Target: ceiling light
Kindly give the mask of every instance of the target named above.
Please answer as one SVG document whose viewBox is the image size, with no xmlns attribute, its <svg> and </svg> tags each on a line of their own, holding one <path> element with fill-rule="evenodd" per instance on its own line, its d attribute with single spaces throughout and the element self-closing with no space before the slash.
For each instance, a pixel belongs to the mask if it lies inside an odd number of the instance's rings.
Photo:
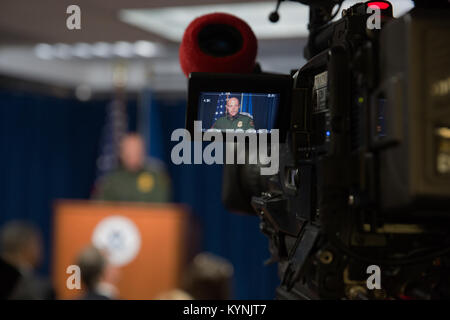
<svg viewBox="0 0 450 320">
<path fill-rule="evenodd" d="M 92 56 L 92 46 L 86 43 L 79 43 L 75 45 L 74 45 L 72 49 L 73 50 L 73 54 L 75 57 L 82 58 L 91 58 Z"/>
<path fill-rule="evenodd" d="M 148 58 L 151 57 L 155 56 L 158 50 L 157 46 L 153 43 L 148 41 L 138 41 L 134 43 L 134 53 L 139 56 Z"/>
<path fill-rule="evenodd" d="M 48 60 L 52 59 L 53 57 L 53 49 L 51 45 L 47 44 L 39 44 L 34 48 L 34 52 L 37 57 L 41 59 Z"/>
<path fill-rule="evenodd" d="M 113 51 L 115 55 L 125 58 L 129 58 L 133 56 L 134 54 L 133 46 L 132 44 L 128 42 L 121 41 L 114 44 L 114 48 Z"/>
<path fill-rule="evenodd" d="M 63 59 L 67 59 L 71 58 L 72 54 L 72 49 L 70 45 L 66 44 L 58 43 L 60 44 L 55 44 L 52 49 L 53 50 L 53 54 L 56 58 Z"/>
<path fill-rule="evenodd" d="M 110 57 L 112 54 L 112 45 L 105 42 L 97 42 L 92 45 L 92 54 L 97 57 L 104 58 Z"/>
</svg>

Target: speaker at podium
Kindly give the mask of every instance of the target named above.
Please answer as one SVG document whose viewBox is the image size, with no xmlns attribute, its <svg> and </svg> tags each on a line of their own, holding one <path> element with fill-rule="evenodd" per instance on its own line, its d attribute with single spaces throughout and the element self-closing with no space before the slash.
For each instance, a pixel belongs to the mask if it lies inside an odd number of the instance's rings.
<svg viewBox="0 0 450 320">
<path fill-rule="evenodd" d="M 52 277 L 58 299 L 78 299 L 83 293 L 83 289 L 69 288 L 67 281 L 71 275 L 69 266 L 76 264 L 77 255 L 86 247 L 92 245 L 100 249 L 107 249 L 109 262 L 120 269 L 120 276 L 117 287 L 120 299 L 154 299 L 158 294 L 178 287 L 181 273 L 186 257 L 186 242 L 187 230 L 189 223 L 188 210 L 186 206 L 176 204 L 140 203 L 126 203 L 95 201 L 71 200 L 57 200 L 54 205 L 54 221 Z"/>
</svg>

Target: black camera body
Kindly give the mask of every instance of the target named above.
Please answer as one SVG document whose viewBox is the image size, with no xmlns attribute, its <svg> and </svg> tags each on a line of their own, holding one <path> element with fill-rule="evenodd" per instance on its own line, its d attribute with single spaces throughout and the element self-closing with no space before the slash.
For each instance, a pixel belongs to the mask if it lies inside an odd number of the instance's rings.
<svg viewBox="0 0 450 320">
<path fill-rule="evenodd" d="M 270 240 L 271 262 L 278 262 L 281 282 L 277 292 L 278 299 L 409 299 L 450 298 L 450 68 L 449 51 L 450 10 L 417 7 L 399 19 L 392 18 L 392 6 L 381 12 L 382 29 L 367 28 L 367 2 L 357 4 L 344 11 L 343 17 L 335 22 L 325 22 L 323 8 L 332 9 L 329 5 L 311 7 L 311 17 L 319 20 L 310 22 L 311 33 L 305 53 L 309 61 L 292 75 L 292 90 L 288 95 L 279 90 L 284 97 L 278 124 L 281 131 L 278 175 L 260 176 L 257 172 L 259 165 L 224 165 L 223 202 L 229 210 L 257 214 L 261 217 L 260 229 Z M 369 286 L 373 270 L 379 270 L 379 284 Z M 241 91 L 249 92 L 248 81 L 239 81 L 239 74 L 233 84 L 241 83 Z M 195 107 L 195 98 L 188 109 L 190 115 Z"/>
<path fill-rule="evenodd" d="M 278 292 L 281 298 L 399 298 L 405 296 L 419 298 L 448 296 L 448 239 L 450 204 L 450 181 L 444 160 L 447 156 L 449 119 L 449 97 L 437 96 L 433 90 L 442 81 L 448 78 L 450 67 L 448 58 L 443 58 L 442 51 L 449 50 L 449 44 L 438 40 L 448 38 L 448 12 L 415 9 L 406 16 L 386 24 L 381 31 L 368 32 L 365 23 L 367 17 L 360 3 L 349 9 L 342 19 L 326 27 L 316 35 L 329 44 L 328 48 L 317 54 L 295 74 L 290 136 L 291 158 L 280 166 L 280 183 L 286 211 L 301 223 L 299 234 L 288 240 L 292 235 L 272 226 L 283 210 L 273 214 L 267 206 L 273 199 L 261 197 L 252 199 L 256 210 L 271 218 L 263 219 L 262 227 L 272 239 L 274 259 L 280 261 L 282 282 Z M 381 289 L 369 290 L 365 284 L 368 277 L 366 270 L 371 264 L 380 267 L 384 285 Z M 433 61 L 440 61 L 440 67 L 429 65 Z"/>
</svg>

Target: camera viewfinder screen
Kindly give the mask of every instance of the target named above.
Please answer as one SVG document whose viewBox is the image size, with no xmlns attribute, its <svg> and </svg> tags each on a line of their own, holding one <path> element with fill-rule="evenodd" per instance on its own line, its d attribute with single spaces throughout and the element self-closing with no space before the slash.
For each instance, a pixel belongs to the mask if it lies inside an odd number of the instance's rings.
<svg viewBox="0 0 450 320">
<path fill-rule="evenodd" d="M 253 129 L 259 132 L 269 132 L 274 129 L 279 103 L 280 94 L 276 93 L 253 93 L 231 92 L 201 92 L 199 100 L 198 120 L 202 120 L 202 127 L 203 131 L 211 129 L 223 130 L 232 129 L 239 129 L 246 130 Z"/>
</svg>

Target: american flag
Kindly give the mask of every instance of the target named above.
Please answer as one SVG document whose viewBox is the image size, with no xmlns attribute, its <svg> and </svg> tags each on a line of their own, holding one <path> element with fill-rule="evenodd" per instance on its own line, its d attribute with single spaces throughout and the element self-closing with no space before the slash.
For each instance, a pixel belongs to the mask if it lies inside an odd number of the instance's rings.
<svg viewBox="0 0 450 320">
<path fill-rule="evenodd" d="M 253 118 L 252 101 L 252 94 L 250 93 L 243 93 L 241 96 L 241 106 L 240 111 L 241 113 L 245 113 Z"/>
<path fill-rule="evenodd" d="M 226 105 L 229 94 L 230 93 L 220 93 L 219 98 L 218 96 L 216 111 L 214 117 L 214 122 L 219 118 L 225 115 L 226 113 Z"/>
<path fill-rule="evenodd" d="M 127 131 L 128 121 L 127 119 L 126 106 L 123 100 L 116 98 L 108 105 L 107 110 L 106 121 L 102 130 L 100 141 L 100 153 L 97 162 L 97 179 L 118 166 L 119 160 L 119 145 L 120 141 Z"/>
</svg>

